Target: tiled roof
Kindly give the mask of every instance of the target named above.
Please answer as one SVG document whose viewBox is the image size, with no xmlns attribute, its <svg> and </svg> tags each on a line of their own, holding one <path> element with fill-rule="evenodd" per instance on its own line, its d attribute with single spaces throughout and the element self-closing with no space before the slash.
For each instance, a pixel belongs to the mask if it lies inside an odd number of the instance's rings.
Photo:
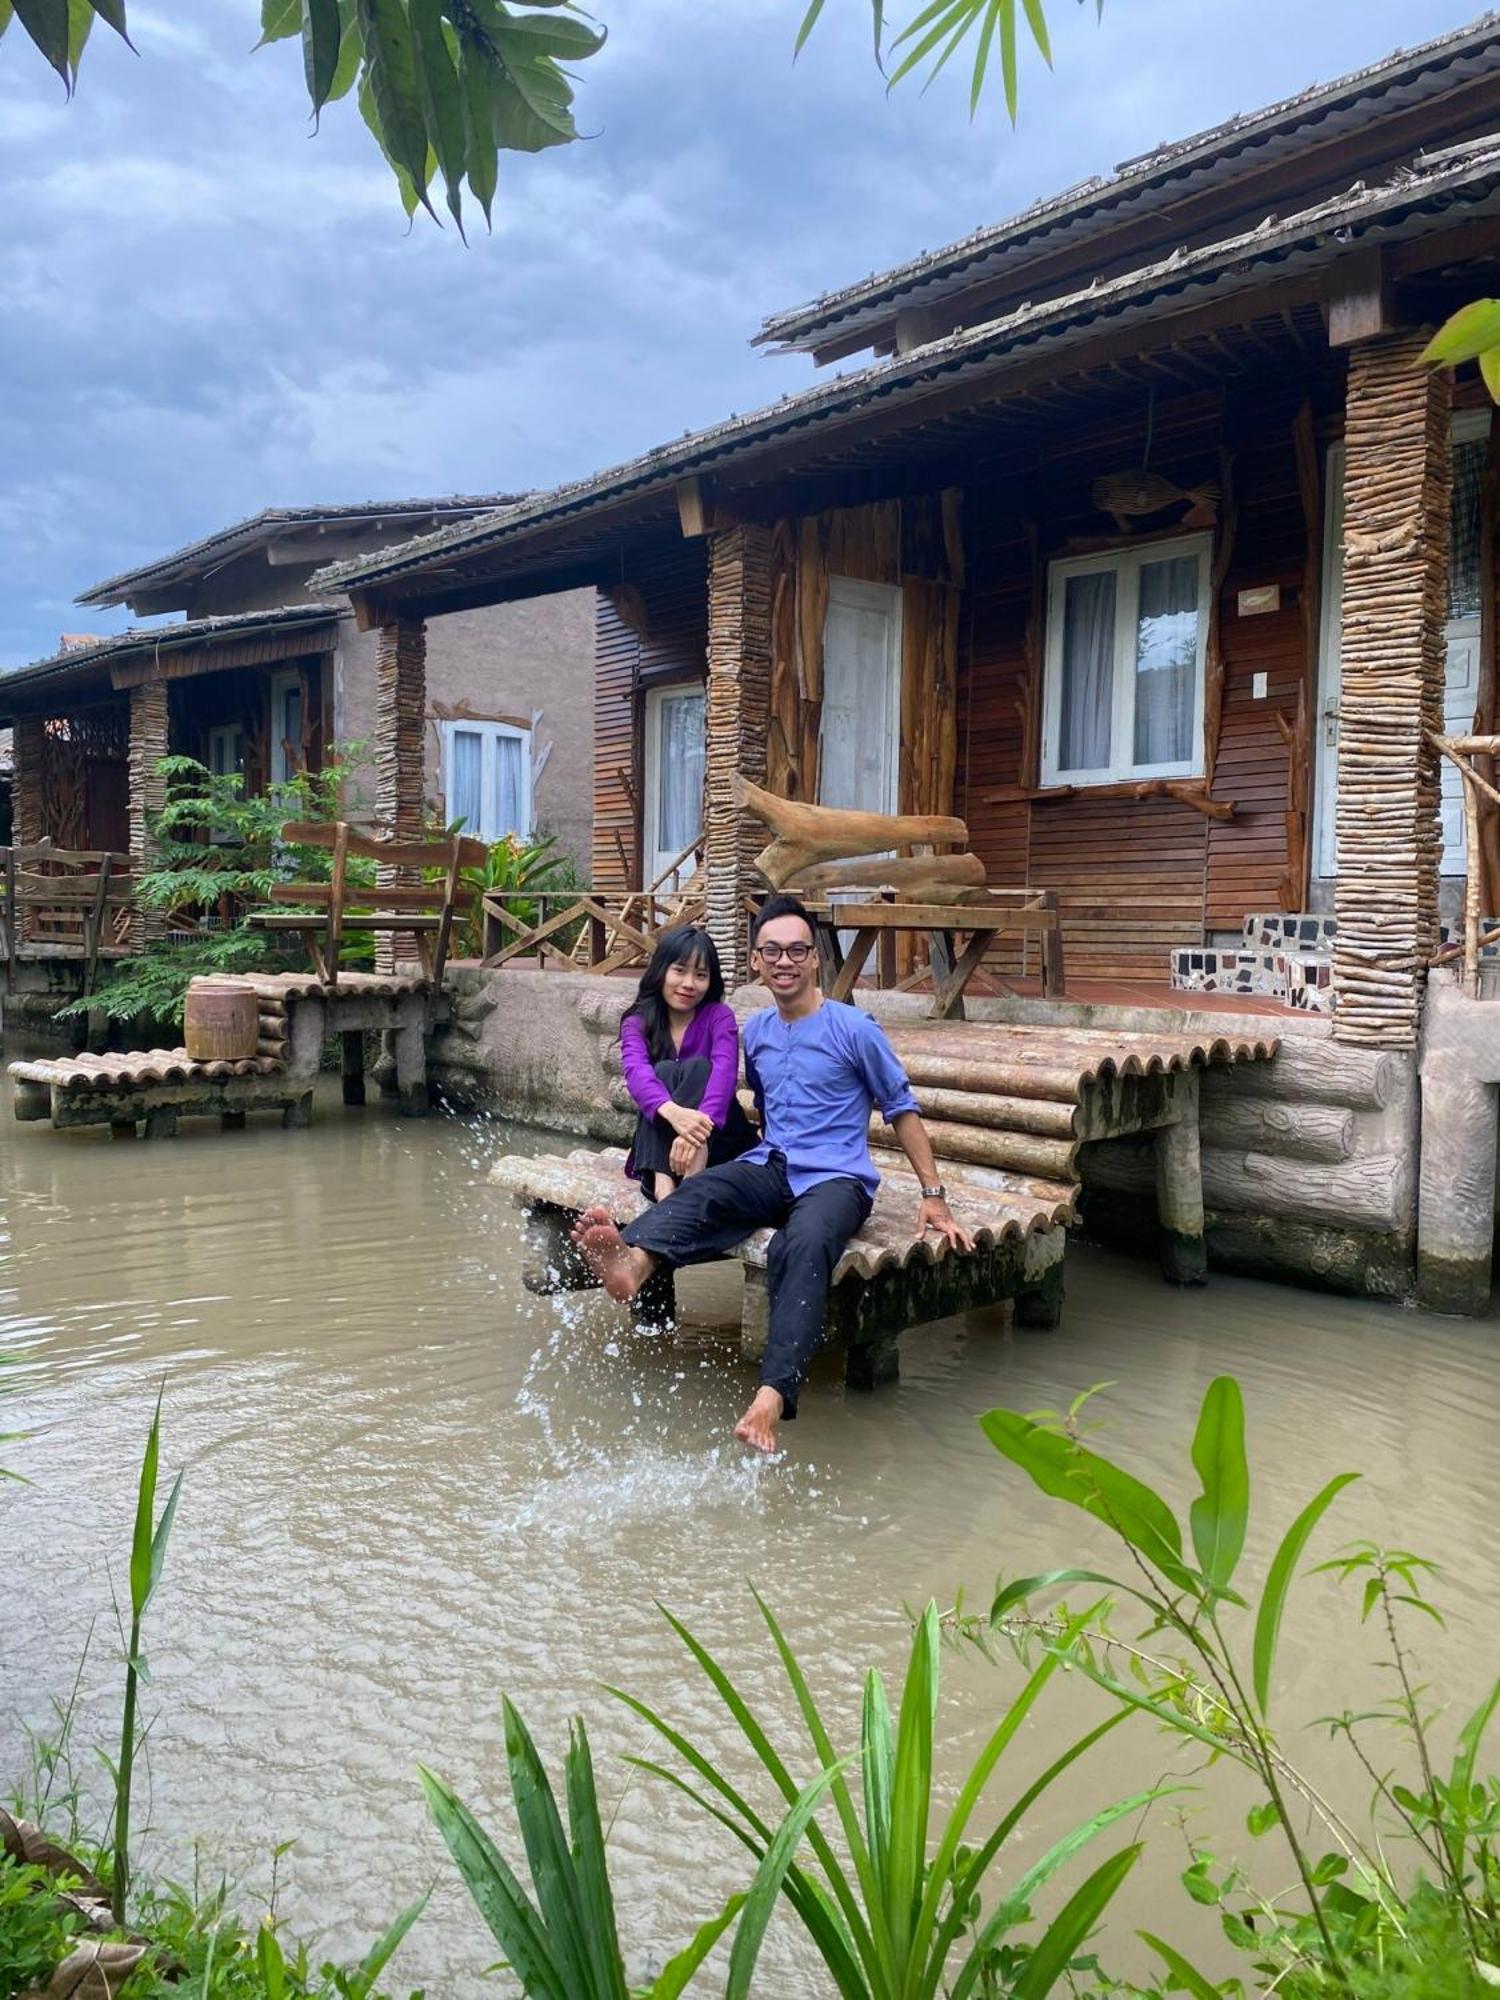
<svg viewBox="0 0 1500 2000">
<path fill-rule="evenodd" d="M 339 607 L 330 603 L 294 606 L 137 628 L 80 642 L 72 641 L 50 657 L 0 674 L 0 710 L 14 689 L 101 664 L 151 652 L 165 653 L 210 641 L 226 641 L 279 631 L 293 633 L 301 629 L 326 626 L 339 616 Z"/>
</svg>

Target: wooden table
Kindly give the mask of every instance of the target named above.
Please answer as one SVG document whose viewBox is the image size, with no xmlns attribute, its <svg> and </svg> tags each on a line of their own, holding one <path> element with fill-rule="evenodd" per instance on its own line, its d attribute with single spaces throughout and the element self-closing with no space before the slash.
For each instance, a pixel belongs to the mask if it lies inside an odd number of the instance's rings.
<svg viewBox="0 0 1500 2000">
<path fill-rule="evenodd" d="M 830 998 L 847 1001 L 877 944 L 902 932 L 927 936 L 933 983 L 932 1018 L 964 1019 L 964 990 L 1000 935 L 1037 932 L 1041 945 L 1041 989 L 1044 998 L 1062 997 L 1064 985 L 1061 929 L 1055 893 L 1039 891 L 990 892 L 983 897 L 957 904 L 906 903 L 884 900 L 812 904 L 824 989 Z M 846 952 L 840 933 L 855 933 Z"/>
</svg>

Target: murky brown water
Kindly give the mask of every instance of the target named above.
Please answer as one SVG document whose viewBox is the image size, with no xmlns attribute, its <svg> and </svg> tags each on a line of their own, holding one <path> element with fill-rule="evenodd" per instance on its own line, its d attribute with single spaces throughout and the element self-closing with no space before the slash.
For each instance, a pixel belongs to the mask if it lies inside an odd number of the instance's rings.
<svg viewBox="0 0 1500 2000">
<path fill-rule="evenodd" d="M 534 1302 L 519 1287 L 514 1215 L 483 1178 L 506 1129 L 344 1112 L 330 1100 L 311 1133 L 198 1129 L 151 1147 L 0 1123 L 0 1346 L 23 1357 L 3 1426 L 35 1433 L 9 1453 L 35 1484 L 0 1490 L 0 1775 L 71 1680 L 91 1617 L 104 1611 L 86 1681 L 80 1734 L 108 1738 L 118 1671 L 108 1639 L 109 1564 L 122 1576 L 138 1454 L 157 1387 L 165 1382 L 164 1465 L 188 1473 L 165 1581 L 152 1612 L 150 1860 L 165 1873 L 228 1868 L 253 1909 L 273 1842 L 295 1837 L 288 1913 L 350 1950 L 431 1879 L 439 1892 L 396 1964 L 411 1984 L 465 2000 L 494 1956 L 424 1820 L 413 1765 L 426 1760 L 503 1825 L 499 1694 L 509 1692 L 553 1753 L 570 1712 L 587 1712 L 607 1796 L 618 1799 L 643 1733 L 595 1689 L 614 1680 L 658 1703 L 747 1772 L 709 1697 L 651 1607 L 660 1596 L 738 1664 L 748 1691 L 772 1704 L 777 1679 L 744 1585 L 752 1575 L 771 1597 L 854 1740 L 859 1672 L 903 1653 L 902 1605 L 1065 1560 L 1108 1555 L 996 1459 L 973 1422 L 985 1407 L 1053 1405 L 1105 1379 L 1117 1443 L 1187 1503 L 1186 1444 L 1203 1386 L 1226 1369 L 1245 1383 L 1258 1479 L 1250 1550 L 1261 1557 L 1297 1507 L 1334 1470 L 1363 1468 L 1340 1531 L 1395 1538 L 1448 1559 L 1449 1639 L 1422 1638 L 1425 1663 L 1449 1659 L 1455 1697 L 1469 1698 L 1493 1670 L 1500 1579 L 1497 1320 L 1476 1327 L 1220 1278 L 1207 1293 L 1174 1295 L 1141 1266 L 1075 1251 L 1063 1330 L 1010 1338 L 976 1316 L 910 1336 L 897 1389 L 847 1397 L 831 1372 L 810 1390 L 783 1463 L 751 1465 L 723 1441 L 748 1379 L 726 1341 L 634 1342 L 604 1301 Z M 741 1874 L 738 1856 L 641 1779 L 629 1788 L 612 1835 L 627 1950 L 636 1966 L 672 1951 Z M 1289 1725 L 1380 1688 L 1371 1675 L 1340 1691 L 1331 1666 L 1359 1635 L 1330 1585 L 1304 1585 L 1282 1651 L 1287 1734 L 1320 1767 L 1327 1752 Z M 1213 1925 L 1174 1888 L 1182 1837 L 1163 1814 L 1115 1928 L 1123 1961 L 1133 1921 L 1213 1954 Z M 1169 1753 L 1132 1723 L 1023 1834 L 1026 1853 L 1094 1805 L 1150 1782 Z M 950 1774 L 959 1771 L 1015 1673 L 958 1660 L 944 1667 Z M 1090 1690 L 1060 1686 L 1025 1734 L 994 1796 L 1012 1796 L 1093 1714 Z M 795 1934 L 773 1937 L 760 1989 L 773 2000 L 821 1991 Z M 1186 1804 L 1198 1823 L 1248 1847 L 1237 1784 L 1218 1772 Z M 732 1315 L 727 1274 L 705 1274 L 693 1294 L 708 1317 Z M 1265 1854 L 1268 1887 L 1282 1886 L 1281 1857 Z"/>
</svg>

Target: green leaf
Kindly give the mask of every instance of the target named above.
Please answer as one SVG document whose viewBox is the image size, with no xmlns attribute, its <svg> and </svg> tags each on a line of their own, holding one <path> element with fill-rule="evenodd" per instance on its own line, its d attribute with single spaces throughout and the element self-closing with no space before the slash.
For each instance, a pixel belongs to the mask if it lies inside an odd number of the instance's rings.
<svg viewBox="0 0 1500 2000">
<path fill-rule="evenodd" d="M 300 35 L 302 31 L 302 0 L 262 0 L 261 13 L 261 42 L 257 46 Z"/>
<path fill-rule="evenodd" d="M 990 1613 L 991 1625 L 998 1624 L 1013 1607 L 1048 1589 L 1076 1582 L 1096 1584 L 1135 1598 L 1155 1614 L 1159 1609 L 1158 1603 L 1136 1586 L 1096 1571 L 1084 1569 L 1060 1569 L 1015 1580 L 1000 1589 L 993 1600 Z"/>
<path fill-rule="evenodd" d="M 302 0 L 301 31 L 306 82 L 314 113 L 318 114 L 329 99 L 339 66 L 344 27 L 338 0 Z"/>
<path fill-rule="evenodd" d="M 588 1968 L 591 1955 L 587 1922 L 577 1872 L 553 1791 L 533 1741 L 518 1711 L 507 1697 L 501 1704 L 511 1787 L 538 1908 L 548 1932 L 557 1966 L 576 2000 L 592 2000 L 596 1989 Z"/>
<path fill-rule="evenodd" d="M 1263 1715 L 1268 1712 L 1270 1682 L 1283 1612 L 1296 1567 L 1312 1531 L 1340 1491 L 1360 1477 L 1348 1472 L 1332 1478 L 1292 1523 L 1273 1559 L 1257 1615 L 1253 1638 L 1252 1667 L 1256 1698 Z"/>
<path fill-rule="evenodd" d="M 4 35 L 13 18 L 13 0 L 0 0 L 0 36 Z"/>
<path fill-rule="evenodd" d="M 1023 0 L 1026 17 L 1036 46 L 1048 66 L 1052 66 L 1052 52 L 1042 0 Z"/>
<path fill-rule="evenodd" d="M 43 56 L 68 87 L 72 85 L 69 64 L 70 20 L 69 0 L 13 0 L 15 16 Z"/>
<path fill-rule="evenodd" d="M 483 1829 L 443 1780 L 419 1765 L 419 1775 L 434 1820 L 468 1888 L 474 1902 L 530 2000 L 580 2000 L 578 1995 L 569 1991 L 556 1966 L 544 1926 L 521 1885 Z"/>
<path fill-rule="evenodd" d="M 381 142 L 391 164 L 405 174 L 418 202 L 432 212 L 427 198 L 429 145 L 418 85 L 414 39 L 409 17 L 400 0 L 358 0 L 358 19 L 364 42 L 365 73 Z"/>
<path fill-rule="evenodd" d="M 1281 1816 L 1275 1801 L 1267 1801 L 1252 1807 L 1248 1812 L 1246 1820 L 1247 1829 L 1253 1837 L 1260 1838 L 1280 1824 Z"/>
<path fill-rule="evenodd" d="M 732 1950 L 724 2000 L 749 2000 L 758 1954 L 785 1876 L 813 1813 L 825 1794 L 842 1772 L 842 1765 L 823 1770 L 800 1792 L 777 1830 L 747 1894 Z"/>
<path fill-rule="evenodd" d="M 342 36 L 338 64 L 327 94 L 327 102 L 341 101 L 349 92 L 358 77 L 363 57 L 363 49 L 355 17 L 354 0 L 339 0 Z"/>
<path fill-rule="evenodd" d="M 567 14 L 551 15 L 516 14 L 505 17 L 501 49 L 506 58 L 529 48 L 529 59 L 534 61 L 539 57 L 557 58 L 566 61 L 582 60 L 602 49 L 606 40 L 606 30 L 593 28 Z"/>
<path fill-rule="evenodd" d="M 91 0 L 94 12 L 131 47 L 130 40 L 127 28 L 125 0 Z"/>
<path fill-rule="evenodd" d="M 184 1475 L 179 1471 L 167 1504 L 163 1511 L 152 1539 L 150 1559 L 149 1578 L 146 1601 L 153 1595 L 161 1576 L 167 1546 L 179 1499 Z M 143 1602 L 140 1613 L 146 1609 Z"/>
<path fill-rule="evenodd" d="M 133 1618 L 140 1621 L 152 1587 L 154 1500 L 158 1473 L 160 1422 L 162 1394 L 159 1390 L 140 1471 L 130 1565 L 130 1583 Z"/>
<path fill-rule="evenodd" d="M 274 1932 L 269 1922 L 263 1922 L 257 1936 L 256 1945 L 256 1968 L 265 1991 L 266 2000 L 283 2000 L 286 1993 L 286 1972 L 284 1956 Z"/>
<path fill-rule="evenodd" d="M 442 14 L 444 0 L 410 0 L 417 67 L 427 125 L 444 180 L 448 207 L 462 236 L 462 185 L 468 162 L 469 145 L 459 75 L 447 37 Z"/>
<path fill-rule="evenodd" d="M 495 66 L 488 56 L 471 46 L 462 47 L 460 67 L 469 184 L 484 213 L 488 225 L 492 219 L 492 206 L 498 179 L 497 143 L 495 134 L 493 93 Z"/>
<path fill-rule="evenodd" d="M 1087 1879 L 1059 1913 L 1029 1957 L 1011 1992 L 1011 2000 L 1043 2000 L 1058 1980 L 1141 1854 L 1140 1844 L 1122 1850 Z"/>
<path fill-rule="evenodd" d="M 91 31 L 95 17 L 92 0 L 69 0 L 69 46 L 68 55 L 70 78 L 76 81 L 80 61 Z"/>
<path fill-rule="evenodd" d="M 914 1632 L 898 1720 L 890 1808 L 890 1830 L 885 1879 L 887 1920 L 896 1965 L 904 1967 L 910 1956 L 913 1922 L 922 1892 L 933 1781 L 933 1727 L 938 1695 L 939 1623 L 935 1604 L 929 1602 Z"/>
<path fill-rule="evenodd" d="M 372 1994 L 376 1981 L 427 1906 L 431 1891 L 427 1890 L 406 1907 L 373 1944 L 359 1967 L 359 1976 L 362 1994 Z"/>
<path fill-rule="evenodd" d="M 862 1771 L 867 1844 L 877 1880 L 885 1878 L 890 1833 L 893 1754 L 890 1711 L 883 1679 L 878 1670 L 871 1669 L 866 1680 L 861 1729 Z"/>
<path fill-rule="evenodd" d="M 1191 1533 L 1200 1568 L 1217 1592 L 1227 1587 L 1243 1551 L 1249 1512 L 1249 1476 L 1244 1437 L 1244 1405 L 1239 1385 L 1232 1377 L 1220 1376 L 1211 1383 L 1203 1399 L 1192 1447 L 1192 1459 L 1203 1489 L 1190 1508 Z"/>
<path fill-rule="evenodd" d="M 971 76 L 970 107 L 971 118 L 975 115 L 982 94 L 991 47 L 1003 0 L 990 0 L 985 16 Z"/>
<path fill-rule="evenodd" d="M 1161 1957 L 1175 1982 L 1190 1996 L 1190 2000 L 1220 2000 L 1221 1990 L 1193 1967 L 1176 1949 L 1151 1933 L 1142 1931 L 1136 1934 Z"/>
<path fill-rule="evenodd" d="M 730 1924 L 743 1908 L 746 1898 L 743 1893 L 730 1898 L 721 1912 L 703 1924 L 687 1947 L 668 1962 L 649 1989 L 650 2000 L 679 2000 L 692 1978 Z"/>
<path fill-rule="evenodd" d="M 616 1915 L 605 1850 L 605 1841 L 586 1729 L 581 1717 L 573 1724 L 565 1766 L 565 1780 L 575 1877 L 584 1926 L 584 1940 L 596 1983 L 593 1991 L 612 2000 L 628 2000 L 626 1978 L 618 1940 Z"/>
<path fill-rule="evenodd" d="M 1500 344 L 1482 350 L 1477 358 L 1480 374 L 1493 401 L 1500 402 Z"/>
<path fill-rule="evenodd" d="M 1500 345 L 1500 300 L 1481 299 L 1472 302 L 1453 314 L 1439 329 L 1423 350 L 1421 361 L 1436 365 L 1458 365 Z"/>
<path fill-rule="evenodd" d="M 826 0 L 811 0 L 801 22 L 794 45 L 794 60 L 800 54 L 819 18 Z"/>
<path fill-rule="evenodd" d="M 1007 113 L 1012 125 L 1016 123 L 1018 104 L 1018 72 L 1016 38 L 1015 0 L 1001 0 L 1000 19 L 1000 31 L 1002 82 Z"/>
<path fill-rule="evenodd" d="M 1196 1581 L 1181 1559 L 1181 1529 L 1166 1502 L 1145 1484 L 1084 1447 L 1018 1413 L 998 1408 L 980 1418 L 981 1427 L 997 1451 L 1025 1470 L 1042 1492 L 1067 1501 L 1109 1525 L 1153 1564 L 1176 1589 L 1197 1593 Z"/>
</svg>

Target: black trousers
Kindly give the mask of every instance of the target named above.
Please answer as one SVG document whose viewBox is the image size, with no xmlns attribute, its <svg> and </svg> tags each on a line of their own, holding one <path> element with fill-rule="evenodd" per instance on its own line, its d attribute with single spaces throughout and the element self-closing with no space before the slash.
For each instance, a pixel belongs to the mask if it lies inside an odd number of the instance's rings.
<svg viewBox="0 0 1500 2000">
<path fill-rule="evenodd" d="M 663 1119 L 642 1116 L 638 1119 L 626 1171 L 642 1181 L 647 1197 L 654 1200 L 653 1177 L 658 1172 L 677 1178 L 670 1165 L 670 1152 L 677 1135 Z M 710 1079 L 711 1067 L 706 1056 L 686 1059 L 668 1058 L 654 1065 L 655 1074 L 678 1106 L 697 1109 Z M 755 1132 L 737 1099 L 732 1102 L 725 1126 L 715 1129 L 709 1142 L 708 1161 L 710 1168 L 736 1159 L 756 1143 Z"/>
<path fill-rule="evenodd" d="M 785 1417 L 795 1417 L 799 1393 L 812 1357 L 822 1339 L 831 1276 L 849 1239 L 869 1216 L 872 1198 L 862 1183 L 846 1176 L 822 1181 L 796 1196 L 789 1185 L 784 1157 L 775 1152 L 765 1164 L 738 1160 L 700 1173 L 624 1228 L 625 1241 L 673 1267 L 709 1261 L 729 1252 L 759 1228 L 776 1229 L 768 1254 L 769 1335 L 760 1381 L 782 1395 Z"/>
</svg>

